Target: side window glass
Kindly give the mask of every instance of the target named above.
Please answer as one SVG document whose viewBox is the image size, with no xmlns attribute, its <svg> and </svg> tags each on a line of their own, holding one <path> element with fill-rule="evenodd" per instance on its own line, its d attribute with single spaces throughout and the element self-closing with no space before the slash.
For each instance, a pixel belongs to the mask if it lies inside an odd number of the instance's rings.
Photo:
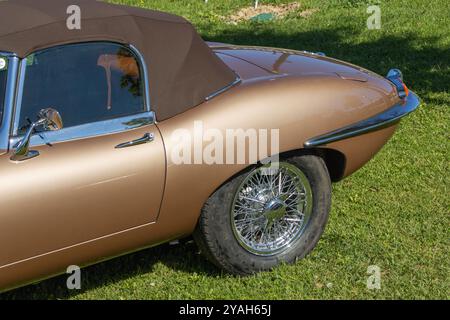
<svg viewBox="0 0 450 320">
<path fill-rule="evenodd" d="M 126 47 L 111 43 L 83 43 L 51 48 L 33 54 L 27 57 L 27 62 L 19 120 L 19 134 L 23 133 L 31 121 L 35 121 L 40 109 L 52 107 L 60 112 L 65 128 L 93 122 L 102 121 L 135 114 L 145 111 L 143 81 L 138 61 L 132 52 Z"/>
</svg>

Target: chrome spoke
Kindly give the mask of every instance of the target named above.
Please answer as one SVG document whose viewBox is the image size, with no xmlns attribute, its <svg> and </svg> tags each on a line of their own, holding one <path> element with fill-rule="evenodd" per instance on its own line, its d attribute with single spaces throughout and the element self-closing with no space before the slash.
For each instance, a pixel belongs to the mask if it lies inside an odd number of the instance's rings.
<svg viewBox="0 0 450 320">
<path fill-rule="evenodd" d="M 284 249 L 301 236 L 311 214 L 311 205 L 306 205 L 312 203 L 312 192 L 308 180 L 301 170 L 292 164 L 283 162 L 279 166 L 277 170 L 269 174 L 263 173 L 264 166 L 253 170 L 241 184 L 235 196 L 232 208 L 232 225 L 234 234 L 241 245 L 250 252 L 260 255 L 272 255 Z"/>
</svg>

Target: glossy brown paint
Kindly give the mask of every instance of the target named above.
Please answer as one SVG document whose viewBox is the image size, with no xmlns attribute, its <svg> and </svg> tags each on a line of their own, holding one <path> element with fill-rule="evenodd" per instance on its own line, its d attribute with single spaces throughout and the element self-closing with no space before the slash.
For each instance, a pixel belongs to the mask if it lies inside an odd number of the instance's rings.
<svg viewBox="0 0 450 320">
<path fill-rule="evenodd" d="M 42 156 L 22 164 L 10 163 L 8 154 L 0 157 L 0 207 L 13 209 L 1 213 L 0 240 L 15 245 L 0 254 L 0 288 L 8 288 L 64 271 L 66 267 L 73 264 L 81 266 L 188 235 L 193 231 L 203 205 L 210 195 L 227 180 L 251 164 L 218 165 L 196 164 L 174 164 L 171 154 L 178 142 L 171 138 L 179 128 L 187 129 L 193 135 L 194 121 L 201 120 L 205 129 L 214 128 L 225 134 L 227 129 L 279 129 L 280 153 L 301 149 L 307 139 L 356 122 L 382 112 L 398 102 L 394 87 L 385 79 L 350 65 L 322 57 L 291 52 L 285 57 L 282 53 L 265 49 L 253 50 L 254 56 L 247 50 L 221 48 L 216 54 L 242 77 L 242 82 L 215 98 L 183 113 L 152 126 L 125 133 L 39 147 Z M 382 147 L 395 131 L 395 125 L 378 131 L 323 146 L 341 152 L 346 158 L 344 177 L 351 174 L 367 162 Z M 118 143 L 137 138 L 150 130 L 157 136 L 152 143 L 118 151 L 113 147 Z M 51 171 L 52 181 L 45 180 Z"/>
<path fill-rule="evenodd" d="M 192 129 L 194 121 L 202 119 L 205 131 L 209 128 L 219 129 L 224 136 L 226 129 L 250 129 L 254 128 L 279 129 L 280 145 L 280 153 L 302 149 L 306 140 L 321 133 L 344 126 L 384 110 L 388 107 L 384 93 L 377 89 L 364 88 L 358 83 L 343 81 L 334 77 L 312 76 L 299 78 L 288 77 L 262 82 L 244 81 L 242 84 L 210 102 L 204 104 L 184 114 L 160 123 L 159 127 L 165 139 L 168 161 L 165 199 L 176 197 L 177 201 L 162 201 L 161 216 L 184 212 L 176 219 L 190 221 L 190 229 L 194 229 L 201 208 L 210 195 L 226 180 L 246 167 L 248 165 L 176 165 L 171 162 L 171 153 L 176 144 L 170 138 L 173 132 L 179 128 Z M 343 141 L 331 144 L 326 147 L 342 152 L 346 158 L 345 177 L 355 171 L 370 159 L 382 147 L 395 131 L 395 126 L 375 132 Z M 323 86 L 334 87 L 333 95 L 320 95 Z M 360 93 L 364 91 L 366 98 L 358 99 L 352 93 L 356 91 Z"/>
<path fill-rule="evenodd" d="M 155 222 L 158 215 L 164 187 L 166 161 L 161 137 L 156 125 L 131 131 L 92 138 L 33 147 L 40 152 L 39 156 L 28 161 L 12 162 L 8 155 L 0 156 L 0 220 L 0 242 L 4 244 L 0 253 L 0 287 L 2 287 L 6 271 L 30 260 L 40 259 L 47 260 L 55 252 L 69 250 L 76 245 L 138 226 Z M 125 149 L 115 149 L 116 144 L 138 138 L 147 132 L 155 134 L 155 139 L 152 143 Z"/>
</svg>

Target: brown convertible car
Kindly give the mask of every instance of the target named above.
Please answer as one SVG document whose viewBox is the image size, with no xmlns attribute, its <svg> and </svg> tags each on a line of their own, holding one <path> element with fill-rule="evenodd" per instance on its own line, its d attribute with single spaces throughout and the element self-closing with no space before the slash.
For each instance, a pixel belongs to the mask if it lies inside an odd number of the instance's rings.
<svg viewBox="0 0 450 320">
<path fill-rule="evenodd" d="M 189 22 L 179 17 L 159 12 L 93 1 L 57 0 L 13 0 L 0 3 L 0 291 L 63 273 L 69 265 L 83 266 L 147 247 L 193 235 L 201 250 L 212 262 L 230 273 L 245 275 L 272 268 L 282 262 L 291 263 L 314 249 L 326 225 L 331 203 L 331 183 L 349 176 L 372 158 L 394 133 L 400 119 L 418 107 L 418 97 L 405 86 L 401 72 L 394 68 L 384 77 L 354 65 L 327 57 L 320 53 L 204 42 Z"/>
</svg>

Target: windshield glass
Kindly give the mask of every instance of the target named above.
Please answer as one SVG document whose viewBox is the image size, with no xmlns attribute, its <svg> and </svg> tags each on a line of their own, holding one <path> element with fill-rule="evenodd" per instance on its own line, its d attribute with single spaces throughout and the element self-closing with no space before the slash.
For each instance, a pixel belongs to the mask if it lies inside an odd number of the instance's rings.
<svg viewBox="0 0 450 320">
<path fill-rule="evenodd" d="M 8 60 L 7 58 L 0 55 L 0 126 L 3 117 L 3 113 L 5 98 L 6 84 L 7 76 Z"/>
</svg>

